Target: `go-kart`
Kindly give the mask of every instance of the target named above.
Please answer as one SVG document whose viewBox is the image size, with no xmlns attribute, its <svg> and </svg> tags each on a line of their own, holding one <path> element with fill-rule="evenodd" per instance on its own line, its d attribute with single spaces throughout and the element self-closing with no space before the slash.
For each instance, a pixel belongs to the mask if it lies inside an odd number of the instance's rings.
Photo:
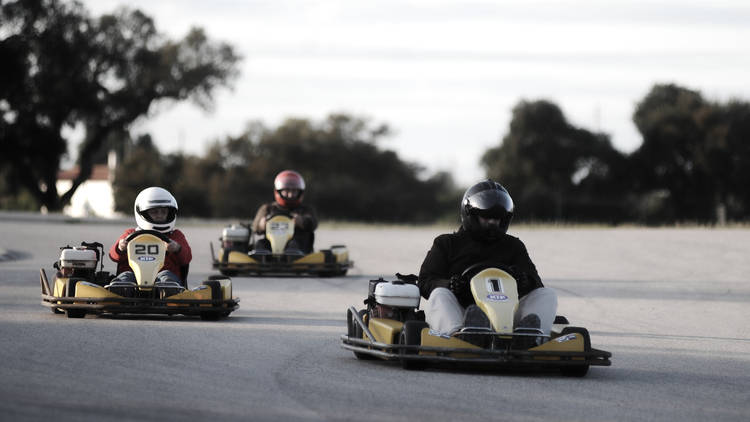
<svg viewBox="0 0 750 422">
<path fill-rule="evenodd" d="M 588 331 L 584 328 L 570 326 L 565 316 L 556 316 L 550 335 L 545 337 L 540 330 L 513 330 L 514 313 L 519 303 L 516 279 L 507 271 L 496 265 L 480 265 L 467 269 L 463 279 L 468 280 L 474 300 L 490 321 L 491 328 L 466 327 L 448 336 L 433 334 L 424 319 L 424 311 L 418 311 L 420 295 L 415 276 L 398 276 L 399 280 L 387 281 L 381 278 L 370 282 L 366 309 L 358 310 L 353 306 L 347 310 L 348 333 L 341 336 L 342 348 L 353 351 L 357 359 L 399 360 L 404 369 L 422 369 L 431 364 L 460 364 L 502 368 L 542 367 L 559 369 L 563 375 L 581 377 L 587 374 L 590 365 L 610 366 L 611 353 L 592 348 Z"/>
<path fill-rule="evenodd" d="M 218 251 L 218 259 L 214 252 L 213 242 L 210 246 L 213 264 L 213 268 L 219 270 L 221 274 L 229 276 L 240 275 L 289 275 L 344 276 L 353 263 L 349 260 L 347 247 L 340 245 L 334 245 L 329 248 L 305 254 L 298 251 L 290 251 L 285 249 L 287 242 L 294 236 L 294 223 L 290 215 L 282 214 L 277 214 L 266 220 L 265 237 L 271 245 L 270 251 L 264 251 L 250 250 L 251 239 L 248 227 L 241 225 L 232 225 L 223 229 L 220 239 L 221 247 Z"/>
<path fill-rule="evenodd" d="M 156 281 L 156 276 L 163 266 L 169 238 L 159 232 L 151 230 L 137 230 L 127 237 L 128 242 L 127 251 L 129 264 L 135 275 L 136 283 L 117 280 L 109 272 L 103 271 L 103 244 L 82 242 L 81 246 L 66 246 L 61 248 L 60 259 L 52 265 L 57 271 L 52 287 L 50 285 L 45 270 L 40 268 L 40 279 L 42 294 L 42 304 L 49 307 L 56 314 L 65 313 L 68 318 L 83 318 L 87 314 L 167 314 L 198 315 L 205 320 L 214 320 L 225 317 L 238 308 L 239 298 L 233 298 L 231 280 L 224 276 L 212 277 L 193 289 L 187 289 L 187 278 L 188 266 L 181 267 L 180 281 Z"/>
</svg>

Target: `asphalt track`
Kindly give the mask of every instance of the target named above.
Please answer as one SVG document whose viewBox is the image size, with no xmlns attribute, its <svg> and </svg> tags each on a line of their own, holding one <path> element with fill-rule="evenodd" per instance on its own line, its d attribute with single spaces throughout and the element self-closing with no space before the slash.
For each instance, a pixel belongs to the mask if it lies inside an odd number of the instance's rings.
<svg viewBox="0 0 750 422">
<path fill-rule="evenodd" d="M 88 317 L 76 320 L 53 314 L 40 304 L 38 268 L 50 270 L 59 246 L 87 241 L 113 242 L 125 227 L 118 224 L 23 221 L 0 219 L 0 248 L 9 259 L 0 261 L 0 420 L 101 420 L 408 421 L 431 420 L 612 421 L 747 421 L 750 414 L 750 229 L 517 228 L 512 232 L 524 240 L 547 286 L 558 289 L 560 314 L 589 329 L 594 347 L 613 352 L 612 367 L 593 367 L 585 378 L 565 378 L 556 373 L 493 372 L 437 369 L 411 373 L 392 363 L 360 361 L 339 346 L 339 335 L 345 331 L 345 309 L 350 305 L 361 307 L 370 278 L 416 271 L 439 228 L 325 227 L 318 232 L 317 246 L 346 243 L 357 266 L 344 278 L 234 278 L 234 288 L 242 306 L 226 320 L 211 323 L 184 317 Z M 195 224 L 182 225 L 194 251 L 189 281 L 192 286 L 211 274 L 208 243 L 217 239 L 221 225 Z"/>
</svg>

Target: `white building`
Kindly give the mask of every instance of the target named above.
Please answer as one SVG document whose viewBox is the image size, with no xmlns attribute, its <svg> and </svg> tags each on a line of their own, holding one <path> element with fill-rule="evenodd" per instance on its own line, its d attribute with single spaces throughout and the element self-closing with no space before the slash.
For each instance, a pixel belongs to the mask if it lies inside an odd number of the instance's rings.
<svg viewBox="0 0 750 422">
<path fill-rule="evenodd" d="M 79 186 L 72 197 L 70 203 L 62 209 L 64 214 L 73 217 L 92 217 L 113 218 L 119 215 L 115 212 L 113 184 L 117 158 L 113 150 L 108 157 L 108 164 L 94 165 L 90 178 Z M 61 194 L 65 192 L 72 186 L 72 182 L 79 172 L 79 168 L 76 166 L 69 170 L 62 171 L 58 174 L 57 191 Z"/>
</svg>

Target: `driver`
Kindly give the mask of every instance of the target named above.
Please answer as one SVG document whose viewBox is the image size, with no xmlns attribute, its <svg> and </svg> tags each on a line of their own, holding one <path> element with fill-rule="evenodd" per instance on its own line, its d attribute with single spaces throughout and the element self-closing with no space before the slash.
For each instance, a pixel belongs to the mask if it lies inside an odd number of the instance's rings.
<svg viewBox="0 0 750 422">
<path fill-rule="evenodd" d="M 305 254 L 313 252 L 314 232 L 318 224 L 314 210 L 310 207 L 302 204 L 305 188 L 305 181 L 298 172 L 291 170 L 284 170 L 277 175 L 274 181 L 274 195 L 275 201 L 263 204 L 258 210 L 252 224 L 252 229 L 259 239 L 255 244 L 255 253 L 270 253 L 270 243 L 265 237 L 266 221 L 277 214 L 283 214 L 290 215 L 294 223 L 294 234 L 285 247 L 285 254 Z"/>
<path fill-rule="evenodd" d="M 498 183 L 488 179 L 472 186 L 464 194 L 460 207 L 461 227 L 454 233 L 441 235 L 436 238 L 420 269 L 419 284 L 421 295 L 426 299 L 425 312 L 426 321 L 432 330 L 442 335 L 449 335 L 466 326 L 490 328 L 490 322 L 482 310 L 475 304 L 468 282 L 460 277 L 463 271 L 472 265 L 485 262 L 505 265 L 518 281 L 519 305 L 514 317 L 514 331 L 549 334 L 556 314 L 557 298 L 554 290 L 544 287 L 523 243 L 517 238 L 506 233 L 513 215 L 513 201 L 506 189 Z"/>
<path fill-rule="evenodd" d="M 182 271 L 190 262 L 192 258 L 191 249 L 183 233 L 175 228 L 178 208 L 177 202 L 170 192 L 160 187 L 149 187 L 138 194 L 134 204 L 134 212 L 137 228 L 128 228 L 111 247 L 109 253 L 110 258 L 117 263 L 117 276 L 114 280 L 136 283 L 135 275 L 129 265 L 127 255 L 127 237 L 136 230 L 155 230 L 167 236 L 171 240 L 167 245 L 167 252 L 162 270 L 157 275 L 157 282 L 175 282 L 186 287 L 187 283 Z"/>
</svg>

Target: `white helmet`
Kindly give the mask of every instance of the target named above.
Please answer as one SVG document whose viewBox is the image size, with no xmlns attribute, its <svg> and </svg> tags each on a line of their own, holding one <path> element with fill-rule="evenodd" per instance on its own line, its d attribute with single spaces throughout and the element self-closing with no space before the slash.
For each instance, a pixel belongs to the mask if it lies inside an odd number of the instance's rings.
<svg viewBox="0 0 750 422">
<path fill-rule="evenodd" d="M 177 216 L 178 205 L 177 202 L 170 192 L 160 187 L 149 187 L 140 192 L 135 200 L 134 209 L 134 214 L 136 221 L 138 227 L 143 230 L 154 230 L 163 233 L 168 233 L 174 230 Z M 169 211 L 166 221 L 157 223 L 150 218 L 146 211 L 152 209 L 161 207 L 166 207 Z"/>
</svg>

